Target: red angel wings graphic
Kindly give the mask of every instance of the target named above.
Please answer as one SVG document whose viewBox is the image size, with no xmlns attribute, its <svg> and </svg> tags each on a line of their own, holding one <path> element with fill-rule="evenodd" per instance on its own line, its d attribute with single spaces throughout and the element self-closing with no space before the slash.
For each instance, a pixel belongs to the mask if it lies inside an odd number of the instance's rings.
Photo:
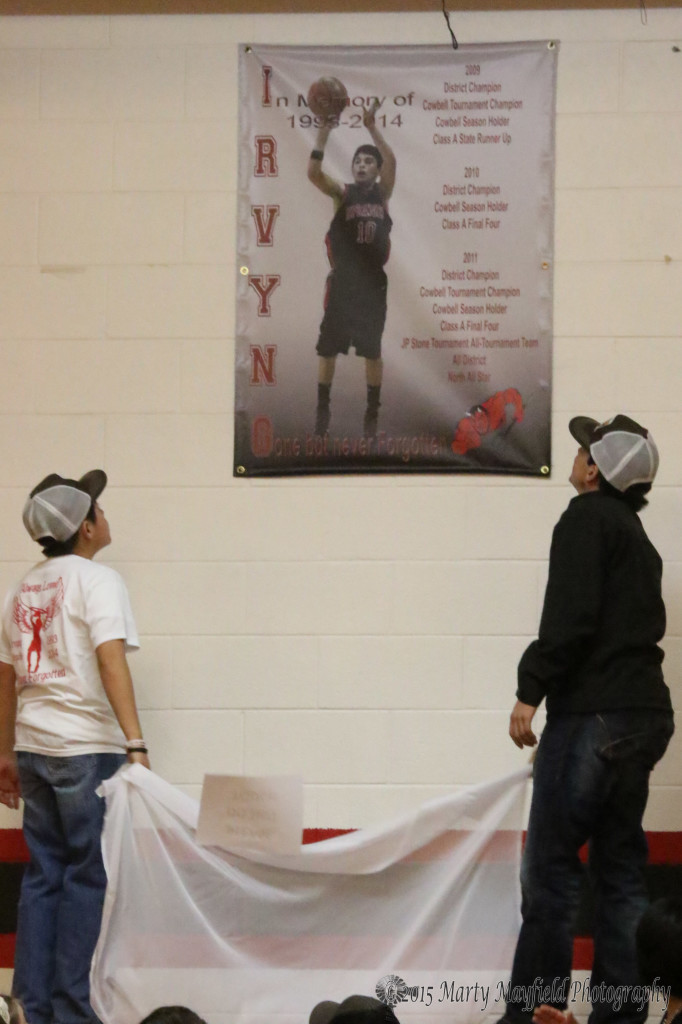
<svg viewBox="0 0 682 1024">
<path fill-rule="evenodd" d="M 28 649 L 27 670 L 29 674 L 37 672 L 40 662 L 42 650 L 41 632 L 48 627 L 63 603 L 64 590 L 62 578 L 60 576 L 49 603 L 44 607 L 26 605 L 18 595 L 14 601 L 13 619 L 22 632 L 32 634 L 32 639 Z M 35 663 L 31 667 L 32 658 Z"/>
</svg>

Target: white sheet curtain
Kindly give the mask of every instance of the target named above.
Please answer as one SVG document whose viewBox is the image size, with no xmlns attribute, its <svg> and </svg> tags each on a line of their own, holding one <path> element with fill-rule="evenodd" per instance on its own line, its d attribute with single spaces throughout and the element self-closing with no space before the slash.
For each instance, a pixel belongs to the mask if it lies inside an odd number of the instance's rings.
<svg viewBox="0 0 682 1024">
<path fill-rule="evenodd" d="M 388 823 L 301 848 L 294 856 L 242 855 L 197 845 L 194 834 L 200 805 L 140 765 L 130 765 L 102 786 L 108 806 L 102 846 L 109 880 L 101 933 L 92 966 L 92 1005 L 104 1024 L 134 1024 L 158 1005 L 187 1004 L 211 1024 L 272 1024 L 273 1018 L 304 1024 L 313 1005 L 321 999 L 341 999 L 354 991 L 374 995 L 377 982 L 389 975 L 400 977 L 408 988 L 407 999 L 394 1008 L 399 1020 L 471 1022 L 500 1012 L 519 923 L 519 864 L 521 815 L 529 769 L 440 798 Z"/>
</svg>

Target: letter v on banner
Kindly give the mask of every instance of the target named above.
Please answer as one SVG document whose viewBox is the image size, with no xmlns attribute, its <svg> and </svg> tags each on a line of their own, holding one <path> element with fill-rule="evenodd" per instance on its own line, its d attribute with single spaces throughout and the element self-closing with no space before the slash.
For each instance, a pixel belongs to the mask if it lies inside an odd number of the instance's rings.
<svg viewBox="0 0 682 1024">
<path fill-rule="evenodd" d="M 256 228 L 256 242 L 257 246 L 272 246 L 273 242 L 274 228 L 276 220 L 280 212 L 280 205 L 251 205 L 251 212 Z"/>
</svg>

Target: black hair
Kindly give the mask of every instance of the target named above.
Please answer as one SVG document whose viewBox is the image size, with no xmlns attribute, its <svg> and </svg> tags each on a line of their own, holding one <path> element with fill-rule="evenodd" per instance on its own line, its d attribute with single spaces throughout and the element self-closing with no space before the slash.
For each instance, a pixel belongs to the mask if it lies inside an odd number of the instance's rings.
<svg viewBox="0 0 682 1024">
<path fill-rule="evenodd" d="M 599 491 L 606 496 L 613 497 L 625 503 L 636 513 L 640 511 L 649 504 L 645 496 L 651 489 L 652 484 L 649 482 L 645 483 L 633 484 L 624 491 L 620 491 L 607 481 L 599 471 L 598 485 L 599 483 Z M 596 465 L 595 461 L 588 452 L 588 464 L 592 465 Z"/>
<path fill-rule="evenodd" d="M 78 541 L 80 533 L 80 527 L 72 536 L 61 542 L 51 537 L 45 537 L 39 538 L 38 542 L 42 547 L 43 554 L 48 558 L 52 558 L 72 554 Z M 94 524 L 96 521 L 96 502 L 93 498 L 89 509 L 82 522 L 88 520 Z"/>
<path fill-rule="evenodd" d="M 20 1019 L 20 1012 L 23 1008 L 19 1000 L 15 997 L 0 992 L 0 998 L 5 1000 L 10 1017 L 10 1021 L 9 1024 L 19 1024 Z"/>
<path fill-rule="evenodd" d="M 158 1007 L 143 1019 L 139 1024 L 207 1024 L 200 1016 L 190 1009 L 184 1006 L 176 1005 Z"/>
<path fill-rule="evenodd" d="M 643 984 L 650 985 L 656 984 L 662 988 L 669 988 L 672 995 L 676 998 L 682 998 L 682 898 L 675 896 L 669 896 L 657 900 L 649 906 L 642 916 L 636 931 L 636 945 L 640 977 Z"/>
<path fill-rule="evenodd" d="M 365 153 L 374 157 L 377 163 L 378 168 L 380 169 L 383 163 L 383 158 L 378 148 L 371 144 L 361 144 L 356 150 L 353 156 L 352 164 L 354 164 L 356 157 L 361 153 Z"/>
</svg>

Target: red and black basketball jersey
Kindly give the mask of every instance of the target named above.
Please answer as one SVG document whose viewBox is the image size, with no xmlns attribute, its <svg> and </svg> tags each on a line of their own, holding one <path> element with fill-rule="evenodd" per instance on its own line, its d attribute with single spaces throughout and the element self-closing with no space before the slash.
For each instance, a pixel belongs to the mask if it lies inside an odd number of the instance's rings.
<svg viewBox="0 0 682 1024">
<path fill-rule="evenodd" d="M 390 234 L 392 222 L 379 185 L 375 183 L 367 190 L 353 183 L 345 186 L 343 199 L 332 220 L 326 238 L 326 242 L 330 263 L 335 272 L 343 276 L 362 276 L 380 270 L 388 259 L 390 250 Z"/>
</svg>

